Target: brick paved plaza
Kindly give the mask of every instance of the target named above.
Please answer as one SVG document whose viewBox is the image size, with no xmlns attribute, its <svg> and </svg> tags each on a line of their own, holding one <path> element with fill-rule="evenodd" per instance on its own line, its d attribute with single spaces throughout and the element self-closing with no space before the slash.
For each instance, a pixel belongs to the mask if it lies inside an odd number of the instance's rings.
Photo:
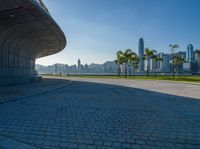
<svg viewBox="0 0 200 149">
<path fill-rule="evenodd" d="M 194 98 L 184 97 L 155 92 L 150 90 L 133 88 L 122 86 L 117 86 L 109 84 L 101 83 L 76 81 L 73 79 L 72 85 L 46 93 L 33 96 L 2 104 L 0 104 L 0 148 L 39 148 L 46 149 L 50 148 L 77 149 L 155 149 L 200 149 L 200 100 Z M 200 86 L 193 85 L 194 88 L 200 89 Z M 20 147 L 20 143 L 26 147 Z M 16 144 L 9 143 L 17 141 Z M 181 90 L 182 84 L 178 90 Z M 190 94 L 193 91 L 189 89 Z"/>
</svg>

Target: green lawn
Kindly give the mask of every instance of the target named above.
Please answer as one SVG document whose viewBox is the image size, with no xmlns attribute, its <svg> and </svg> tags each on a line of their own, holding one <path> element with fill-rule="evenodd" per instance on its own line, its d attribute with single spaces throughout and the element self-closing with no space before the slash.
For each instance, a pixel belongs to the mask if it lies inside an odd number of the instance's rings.
<svg viewBox="0 0 200 149">
<path fill-rule="evenodd" d="M 200 76 L 174 76 L 176 77 L 170 76 L 156 76 L 158 77 L 152 76 L 148 77 L 144 76 L 136 76 L 136 79 L 140 79 L 155 80 L 164 80 L 173 81 L 188 82 L 200 83 Z M 132 76 L 131 78 L 133 78 Z"/>
<path fill-rule="evenodd" d="M 176 77 L 170 76 L 148 76 L 150 77 L 144 76 L 135 76 L 135 78 L 132 76 L 127 76 L 127 79 L 131 79 L 144 80 L 162 80 L 171 81 L 186 82 L 196 83 L 200 83 L 200 76 L 174 76 Z M 69 77 L 74 77 L 89 78 L 105 78 L 116 79 L 119 77 L 112 75 L 113 76 L 105 75 L 72 75 Z M 124 76 L 120 76 L 119 78 L 124 79 Z M 57 76 L 59 76 L 58 74 Z"/>
</svg>

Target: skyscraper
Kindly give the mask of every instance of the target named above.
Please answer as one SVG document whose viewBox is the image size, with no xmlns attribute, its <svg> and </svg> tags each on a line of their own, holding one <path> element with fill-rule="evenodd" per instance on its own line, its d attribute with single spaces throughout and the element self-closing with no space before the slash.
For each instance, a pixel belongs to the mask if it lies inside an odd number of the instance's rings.
<svg viewBox="0 0 200 149">
<path fill-rule="evenodd" d="M 140 38 L 139 40 L 138 53 L 138 54 L 140 58 L 139 67 L 139 71 L 144 71 L 144 58 L 143 60 L 144 54 L 144 42 L 143 38 Z"/>
<path fill-rule="evenodd" d="M 187 46 L 186 57 L 186 61 L 189 62 L 194 62 L 194 54 L 193 49 L 194 49 L 192 44 L 190 44 Z"/>
<path fill-rule="evenodd" d="M 78 67 L 81 65 L 81 62 L 79 58 L 77 63 Z"/>
<path fill-rule="evenodd" d="M 78 64 L 77 62 L 78 68 L 79 72 L 81 69 L 81 62 L 79 58 L 78 60 Z"/>
<path fill-rule="evenodd" d="M 162 58 L 163 59 L 162 62 L 163 66 L 162 67 L 162 72 L 170 72 L 170 58 L 168 54 L 164 54 Z"/>
<path fill-rule="evenodd" d="M 163 59 L 164 53 L 160 53 L 159 52 L 158 57 L 162 59 L 162 61 L 158 61 L 157 63 L 157 67 L 160 72 L 164 71 L 163 70 Z"/>
</svg>

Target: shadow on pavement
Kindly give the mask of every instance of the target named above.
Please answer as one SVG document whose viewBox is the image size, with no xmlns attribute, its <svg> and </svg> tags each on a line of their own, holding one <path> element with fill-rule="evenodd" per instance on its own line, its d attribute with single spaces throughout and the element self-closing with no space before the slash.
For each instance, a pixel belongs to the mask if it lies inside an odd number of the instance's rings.
<svg viewBox="0 0 200 149">
<path fill-rule="evenodd" d="M 198 149 L 200 145 L 200 101 L 195 99 L 159 93 L 147 90 L 107 84 L 75 81 L 71 85 L 60 89 L 13 102 L 0 105 L 0 135 L 6 136 L 25 143 L 41 148 L 108 148 L 123 149 L 140 148 L 159 148 Z"/>
</svg>

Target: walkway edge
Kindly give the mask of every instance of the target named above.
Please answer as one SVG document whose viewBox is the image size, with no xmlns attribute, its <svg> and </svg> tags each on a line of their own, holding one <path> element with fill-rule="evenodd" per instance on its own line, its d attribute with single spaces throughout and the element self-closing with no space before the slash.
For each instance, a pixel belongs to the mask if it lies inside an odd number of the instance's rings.
<svg viewBox="0 0 200 149">
<path fill-rule="evenodd" d="M 28 94 L 29 95 L 19 96 L 7 98 L 2 98 L 1 100 L 3 101 L 0 101 L 0 104 L 2 104 L 15 101 L 20 99 L 24 99 L 25 98 L 34 96 L 50 92 L 51 91 L 52 91 L 66 87 L 71 85 L 72 84 L 72 80 L 68 80 L 70 81 L 66 84 L 65 84 L 55 87 L 48 89 L 44 89 L 40 91 Z"/>
</svg>

